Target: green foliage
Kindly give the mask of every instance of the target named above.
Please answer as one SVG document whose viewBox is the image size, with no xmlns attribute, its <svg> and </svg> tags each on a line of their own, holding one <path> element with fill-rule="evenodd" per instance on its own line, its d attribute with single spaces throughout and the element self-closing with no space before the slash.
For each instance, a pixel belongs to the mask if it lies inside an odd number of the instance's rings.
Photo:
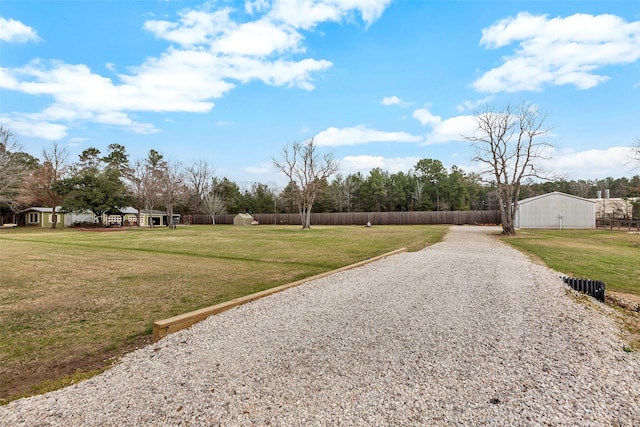
<svg viewBox="0 0 640 427">
<path fill-rule="evenodd" d="M 17 210 L 20 201 L 26 207 L 41 204 L 46 206 L 57 203 L 59 190 L 64 197 L 62 204 L 68 211 L 89 210 L 97 214 L 128 205 L 141 209 L 168 209 L 165 178 L 172 170 L 171 166 L 157 150 L 150 150 L 147 157 L 131 166 L 124 145 L 110 144 L 106 156 L 94 147 L 84 150 L 66 178 L 57 182 L 49 191 L 57 197 L 45 198 L 32 190 L 38 185 L 37 179 L 50 175 L 44 161 L 41 166 L 36 159 L 15 149 L 9 150 L 0 145 L 0 173 L 0 208 Z M 431 210 L 498 210 L 499 203 L 495 186 L 484 183 L 478 174 L 468 173 L 456 165 L 446 169 L 441 160 L 425 158 L 418 161 L 410 171 L 392 173 L 377 167 L 364 176 L 361 172 L 345 175 L 340 174 L 312 183 L 317 189 L 313 202 L 313 212 L 410 211 Z M 226 212 L 234 214 L 240 212 L 263 213 L 287 213 L 298 212 L 302 192 L 294 181 L 279 189 L 257 182 L 242 187 L 225 177 L 221 178 L 213 177 L 209 190 L 222 198 Z M 521 183 L 520 199 L 557 191 L 592 199 L 598 191 L 610 190 L 610 196 L 623 198 L 640 197 L 640 174 L 629 178 L 608 178 L 597 180 L 560 180 L 539 182 L 531 180 Z M 190 194 L 192 199 L 178 197 L 170 203 L 178 213 L 199 212 L 202 200 L 193 200 L 194 189 L 184 187 L 185 194 Z M 31 172 L 31 199 L 27 202 L 19 196 L 26 186 L 21 184 Z M 6 164 L 9 159 L 20 166 L 17 173 L 2 173 L 10 170 Z M 640 200 L 634 203 L 634 217 L 640 216 Z M 0 127 L 0 136 L 11 137 L 10 131 Z"/>
<path fill-rule="evenodd" d="M 124 182 L 124 173 L 128 166 L 128 161 L 122 145 L 112 144 L 109 148 L 108 156 L 100 157 L 100 150 L 93 148 L 88 148 L 81 153 L 80 160 L 73 168 L 75 172 L 73 175 L 54 184 L 54 190 L 63 198 L 62 207 L 67 210 L 73 212 L 92 211 L 99 219 L 105 212 L 127 206 L 131 203 L 132 198 Z"/>
<path fill-rule="evenodd" d="M 38 160 L 26 153 L 22 152 L 17 144 L 11 131 L 0 126 L 0 209 L 8 208 L 16 212 L 21 205 L 20 195 L 23 183 L 27 180 L 31 172 L 37 169 L 39 166 Z M 2 218 L 0 218 L 0 223 L 2 223 Z"/>
<path fill-rule="evenodd" d="M 215 178 L 214 177 L 212 185 L 212 191 L 220 196 L 224 202 L 227 212 L 232 213 L 237 213 L 246 212 L 243 197 L 237 184 L 225 177 L 221 179 Z"/>
<path fill-rule="evenodd" d="M 259 183 L 253 183 L 251 187 L 245 191 L 241 198 L 242 212 L 255 213 L 261 213 L 268 212 L 275 213 L 276 207 L 276 196 L 273 192 L 267 185 Z"/>
</svg>

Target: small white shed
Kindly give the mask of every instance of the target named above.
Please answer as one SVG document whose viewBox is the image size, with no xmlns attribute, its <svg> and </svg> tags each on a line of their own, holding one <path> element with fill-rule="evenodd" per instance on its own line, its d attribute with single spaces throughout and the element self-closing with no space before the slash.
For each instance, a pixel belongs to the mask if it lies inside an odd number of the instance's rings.
<svg viewBox="0 0 640 427">
<path fill-rule="evenodd" d="M 237 226 L 250 225 L 251 225 L 254 220 L 254 219 L 250 214 L 246 213 L 240 213 L 234 217 L 233 224 Z"/>
<path fill-rule="evenodd" d="M 550 228 L 561 229 L 565 228 L 580 229 L 586 229 L 595 228 L 595 202 L 591 200 L 559 192 L 550 193 L 526 199 L 519 201 L 514 224 L 516 228 Z"/>
</svg>

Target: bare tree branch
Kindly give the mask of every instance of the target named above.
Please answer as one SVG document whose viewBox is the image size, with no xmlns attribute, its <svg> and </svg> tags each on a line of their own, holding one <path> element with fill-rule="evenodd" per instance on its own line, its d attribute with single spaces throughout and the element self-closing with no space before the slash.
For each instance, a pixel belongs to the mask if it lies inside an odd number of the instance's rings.
<svg viewBox="0 0 640 427">
<path fill-rule="evenodd" d="M 215 217 L 216 215 L 224 213 L 226 209 L 226 205 L 222 196 L 214 192 L 210 192 L 203 200 L 203 207 L 206 214 L 210 216 L 212 220 L 213 225 L 215 225 Z"/>
<path fill-rule="evenodd" d="M 212 181 L 214 175 L 214 171 L 205 160 L 198 160 L 189 165 L 185 169 L 185 182 L 189 191 L 189 203 L 192 209 L 197 213 L 202 213 L 204 209 L 205 198 L 211 193 Z"/>
<path fill-rule="evenodd" d="M 310 216 L 314 201 L 320 190 L 320 184 L 338 170 L 338 164 L 332 153 L 326 153 L 321 156 L 316 150 L 313 138 L 303 143 L 297 143 L 284 147 L 281 154 L 282 160 L 273 159 L 274 165 L 286 175 L 290 182 L 291 189 L 294 193 L 301 219 L 303 229 L 310 229 Z"/>
<path fill-rule="evenodd" d="M 540 112 L 536 106 L 526 103 L 514 107 L 508 106 L 502 111 L 496 111 L 489 107 L 476 116 L 477 129 L 474 135 L 464 136 L 468 141 L 472 142 L 475 150 L 475 156 L 473 160 L 484 165 L 483 174 L 491 176 L 489 182 L 497 186 L 504 234 L 515 235 L 514 223 L 520 192 L 520 187 L 523 179 L 530 178 L 549 179 L 549 175 L 540 168 L 539 161 L 548 159 L 549 145 L 543 138 L 549 131 L 545 126 L 547 115 Z"/>
<path fill-rule="evenodd" d="M 29 156 L 19 151 L 20 147 L 15 140 L 11 131 L 0 126 L 0 204 L 6 204 L 11 210 L 16 211 L 20 203 L 21 189 L 22 185 L 33 169 L 35 165 L 31 164 Z"/>
<path fill-rule="evenodd" d="M 171 228 L 175 228 L 175 224 L 173 218 L 173 210 L 176 204 L 185 199 L 186 188 L 184 181 L 184 174 L 181 165 L 177 162 L 167 162 L 162 170 L 162 175 L 160 179 L 161 187 L 161 199 L 164 203 L 166 207 L 168 224 L 167 225 Z"/>
<path fill-rule="evenodd" d="M 56 210 L 58 204 L 62 203 L 62 197 L 58 192 L 55 184 L 59 181 L 65 178 L 69 170 L 69 166 L 67 163 L 69 153 L 67 149 L 59 146 L 58 143 L 54 143 L 52 148 L 48 149 L 43 149 L 42 154 L 43 162 L 41 166 L 31 174 L 31 178 L 24 184 L 22 199 L 28 203 L 38 203 L 44 206 L 52 208 L 52 214 L 51 229 L 57 228 L 57 220 L 58 216 Z"/>
<path fill-rule="evenodd" d="M 640 168 L 640 138 L 635 141 L 635 142 L 632 146 L 632 159 L 636 162 L 638 167 Z"/>
</svg>

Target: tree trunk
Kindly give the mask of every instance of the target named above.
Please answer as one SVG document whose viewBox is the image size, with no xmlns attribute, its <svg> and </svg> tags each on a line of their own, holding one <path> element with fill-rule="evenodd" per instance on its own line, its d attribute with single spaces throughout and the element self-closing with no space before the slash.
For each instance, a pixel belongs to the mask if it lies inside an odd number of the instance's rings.
<svg viewBox="0 0 640 427">
<path fill-rule="evenodd" d="M 53 206 L 52 211 L 52 218 L 51 229 L 56 229 L 57 225 L 57 217 L 56 208 L 57 207 Z"/>
<path fill-rule="evenodd" d="M 149 206 L 148 204 L 147 208 L 149 225 L 150 228 L 154 228 L 153 216 L 152 215 L 153 205 Z"/>
<path fill-rule="evenodd" d="M 502 183 L 498 185 L 498 191 L 499 207 L 501 215 L 502 228 L 503 230 L 501 234 L 511 236 L 515 236 L 516 234 L 514 225 L 515 219 L 515 212 L 517 205 L 511 201 L 514 200 L 513 188 L 510 186 Z"/>
<path fill-rule="evenodd" d="M 311 209 L 307 209 L 305 217 L 305 221 L 303 225 L 303 229 L 310 229 L 311 227 L 310 228 Z"/>
<path fill-rule="evenodd" d="M 511 224 L 504 224 L 504 222 L 502 226 L 503 230 L 501 234 L 509 236 L 515 236 L 516 234 L 515 229 L 513 223 Z"/>
<path fill-rule="evenodd" d="M 303 229 L 309 229 L 310 227 L 310 215 L 308 215 L 308 210 L 303 207 L 300 207 L 299 210 L 302 228 Z"/>
<path fill-rule="evenodd" d="M 167 208 L 167 225 L 169 229 L 175 229 L 176 227 L 175 223 L 174 225 L 173 212 L 173 205 L 171 204 L 169 204 Z"/>
</svg>

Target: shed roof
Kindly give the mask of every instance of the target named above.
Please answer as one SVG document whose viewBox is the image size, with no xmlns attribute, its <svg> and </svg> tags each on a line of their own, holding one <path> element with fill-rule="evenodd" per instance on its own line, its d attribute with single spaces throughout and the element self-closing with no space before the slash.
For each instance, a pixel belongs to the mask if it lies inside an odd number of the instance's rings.
<svg viewBox="0 0 640 427">
<path fill-rule="evenodd" d="M 139 212 L 142 216 L 142 214 L 147 214 L 147 216 L 150 212 L 152 216 L 155 215 L 166 215 L 166 211 L 156 210 L 155 209 L 148 211 L 150 210 L 144 209 L 140 209 Z M 131 207 L 123 207 L 125 208 L 120 208 L 119 211 L 123 214 L 138 214 L 138 209 Z"/>
<path fill-rule="evenodd" d="M 528 203 L 548 197 L 565 197 L 587 202 L 595 203 L 595 201 L 577 196 L 568 194 L 562 192 L 554 191 L 555 192 L 548 193 L 541 195 L 521 200 L 517 203 L 520 205 Z"/>
<path fill-rule="evenodd" d="M 50 207 L 29 207 L 19 212 L 22 213 L 29 212 L 31 211 L 45 213 L 52 213 L 53 209 Z M 56 213 L 66 213 L 65 209 L 64 211 L 60 206 L 56 206 Z"/>
</svg>

